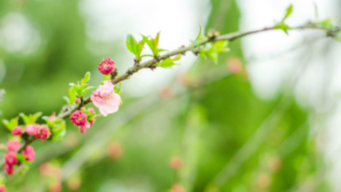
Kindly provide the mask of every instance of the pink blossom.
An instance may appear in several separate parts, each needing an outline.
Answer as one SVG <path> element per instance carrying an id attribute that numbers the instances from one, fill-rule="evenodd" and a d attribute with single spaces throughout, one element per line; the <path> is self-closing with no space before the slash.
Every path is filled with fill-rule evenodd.
<path id="1" fill-rule="evenodd" d="M 8 151 L 5 155 L 5 160 L 6 164 L 11 165 L 11 166 L 17 164 L 18 161 L 16 157 L 16 153 L 12 151 Z"/>
<path id="2" fill-rule="evenodd" d="M 103 59 L 101 63 L 100 63 L 98 68 L 99 70 L 102 74 L 107 75 L 111 73 L 112 73 L 115 68 L 115 62 L 113 61 L 109 58 L 107 59 Z"/>
<path id="3" fill-rule="evenodd" d="M 86 114 L 79 110 L 78 110 L 74 112 L 73 113 L 70 117 L 71 121 L 76 125 L 82 126 L 86 124 L 87 116 Z"/>
<path id="4" fill-rule="evenodd" d="M 6 186 L 4 185 L 0 185 L 0 192 L 6 192 Z"/>
<path id="5" fill-rule="evenodd" d="M 90 124 L 88 123 L 87 123 L 84 125 L 79 127 L 79 131 L 82 133 L 85 133 L 86 129 L 89 129 L 90 128 Z"/>
<path id="6" fill-rule="evenodd" d="M 103 116 L 107 116 L 108 114 L 117 112 L 122 101 L 120 95 L 114 92 L 114 86 L 110 80 L 108 80 L 103 82 L 103 85 L 100 85 L 98 89 L 94 91 L 91 97 L 91 99 L 94 105 L 98 108 L 100 112 Z"/>
<path id="7" fill-rule="evenodd" d="M 31 146 L 27 146 L 24 150 L 24 151 L 23 153 L 26 158 L 27 161 L 34 161 L 35 157 L 35 155 L 34 148 Z"/>
<path id="8" fill-rule="evenodd" d="M 90 122 L 89 120 L 90 125 L 93 125 L 95 122 L 95 120 L 91 120 Z"/>
<path id="9" fill-rule="evenodd" d="M 39 125 L 37 124 L 29 124 L 25 126 L 25 132 L 29 135 L 36 135 L 37 129 L 38 131 Z"/>
<path id="10" fill-rule="evenodd" d="M 91 113 L 95 113 L 94 108 L 88 108 L 88 111 Z"/>
<path id="11" fill-rule="evenodd" d="M 41 139 L 44 140 L 48 139 L 50 134 L 50 133 L 49 129 L 45 126 L 44 125 L 40 125 L 37 130 L 36 133 L 35 137 L 36 135 L 36 137 Z"/>
<path id="12" fill-rule="evenodd" d="M 51 121 L 53 121 L 57 119 L 57 117 L 54 112 L 51 116 L 49 116 L 48 120 Z"/>
<path id="13" fill-rule="evenodd" d="M 14 171 L 14 166 L 13 165 L 5 164 L 4 168 L 5 170 L 7 175 L 12 175 Z"/>
<path id="14" fill-rule="evenodd" d="M 7 143 L 7 149 L 10 151 L 14 151 L 14 152 L 19 150 L 20 148 L 20 142 L 16 140 L 9 140 Z"/>
<path id="15" fill-rule="evenodd" d="M 16 127 L 12 130 L 12 135 L 21 135 L 22 134 L 22 130 L 21 127 L 18 126 Z"/>

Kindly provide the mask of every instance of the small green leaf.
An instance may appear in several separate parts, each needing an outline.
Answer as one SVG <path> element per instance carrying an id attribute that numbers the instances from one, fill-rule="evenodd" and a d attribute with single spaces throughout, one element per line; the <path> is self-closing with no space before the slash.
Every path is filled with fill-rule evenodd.
<path id="1" fill-rule="evenodd" d="M 153 57 L 155 56 L 148 54 L 144 54 L 146 55 L 142 55 L 141 58 L 146 57 Z"/>
<path id="2" fill-rule="evenodd" d="M 88 87 L 83 90 L 83 95 L 87 92 L 91 90 L 97 89 L 97 87 L 91 86 Z"/>
<path id="3" fill-rule="evenodd" d="M 126 40 L 126 45 L 129 51 L 135 55 L 138 55 L 138 49 L 137 42 L 134 37 L 130 34 L 128 34 Z"/>
<path id="4" fill-rule="evenodd" d="M 74 104 L 74 103 L 76 99 L 77 93 L 76 91 L 72 86 L 69 90 L 69 104 L 72 104 L 70 105 Z"/>
<path id="5" fill-rule="evenodd" d="M 202 26 L 200 26 L 199 34 L 198 35 L 196 39 L 196 42 L 199 41 L 205 40 L 205 36 L 204 38 L 203 33 Z"/>
<path id="6" fill-rule="evenodd" d="M 210 58 L 211 58 L 215 65 L 216 64 L 218 63 L 218 54 L 214 49 L 214 47 L 212 47 L 208 52 L 207 50 L 206 55 Z"/>
<path id="7" fill-rule="evenodd" d="M 156 37 L 157 38 L 153 39 L 154 45 L 154 50 L 153 48 L 154 52 L 153 52 L 155 56 L 156 54 L 157 56 L 158 50 L 159 40 L 160 32 L 158 32 Z"/>
<path id="8" fill-rule="evenodd" d="M 207 58 L 205 54 L 206 53 L 200 52 L 199 53 L 199 54 L 202 58 L 206 60 Z"/>
<path id="9" fill-rule="evenodd" d="M 20 113 L 19 115 L 23 120 L 26 126 L 27 125 L 31 123 L 29 116 L 25 115 L 24 113 Z"/>
<path id="10" fill-rule="evenodd" d="M 38 112 L 34 114 L 29 116 L 30 120 L 31 123 L 35 123 L 42 114 L 42 112 Z"/>
<path id="11" fill-rule="evenodd" d="M 76 93 L 78 96 L 82 96 L 82 89 L 83 89 L 81 85 L 78 84 L 72 87 L 76 92 Z M 71 96 L 70 99 L 71 101 Z"/>
<path id="12" fill-rule="evenodd" d="M 69 105 L 70 101 L 69 97 L 65 96 L 63 98 Z"/>
<path id="13" fill-rule="evenodd" d="M 2 120 L 2 121 L 5 126 L 10 130 L 11 130 L 11 126 L 9 121 L 5 119 Z"/>
<path id="14" fill-rule="evenodd" d="M 277 24 L 274 28 L 275 29 L 281 29 L 287 34 L 288 34 L 288 30 L 291 29 L 289 26 L 283 23 L 281 23 Z"/>
<path id="15" fill-rule="evenodd" d="M 168 59 L 165 59 L 158 64 L 157 66 L 165 68 L 171 67 L 175 65 L 180 65 L 175 63 L 174 63 L 172 59 L 170 58 L 166 58 Z"/>
<path id="16" fill-rule="evenodd" d="M 111 75 L 109 74 L 107 75 L 103 75 L 103 79 L 104 81 L 109 80 L 111 80 Z"/>
<path id="17" fill-rule="evenodd" d="M 291 4 L 286 10 L 286 15 L 284 17 L 281 22 L 283 23 L 291 14 L 293 10 L 293 5 Z"/>
<path id="18" fill-rule="evenodd" d="M 142 39 L 138 44 L 138 53 L 137 55 L 139 58 L 143 50 L 145 43 L 144 39 L 143 41 Z"/>
<path id="19" fill-rule="evenodd" d="M 90 80 L 91 76 L 91 74 L 92 73 L 88 72 L 84 75 L 86 76 L 81 80 L 81 84 L 85 84 L 86 83 Z"/>

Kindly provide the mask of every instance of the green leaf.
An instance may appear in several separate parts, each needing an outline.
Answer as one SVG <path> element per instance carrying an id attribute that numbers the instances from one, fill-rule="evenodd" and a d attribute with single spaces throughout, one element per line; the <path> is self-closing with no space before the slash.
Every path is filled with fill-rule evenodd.
<path id="1" fill-rule="evenodd" d="M 31 123 L 35 123 L 42 114 L 42 112 L 38 112 L 34 114 L 29 116 Z"/>
<path id="2" fill-rule="evenodd" d="M 128 34 L 126 40 L 126 45 L 129 51 L 135 55 L 138 55 L 138 47 L 137 42 L 134 37 L 130 34 Z"/>
<path id="3" fill-rule="evenodd" d="M 104 81 L 109 80 L 111 80 L 111 75 L 109 73 L 108 75 L 104 75 L 103 78 Z"/>
<path id="4" fill-rule="evenodd" d="M 157 66 L 165 68 L 171 67 L 175 65 L 180 65 L 175 63 L 174 63 L 172 59 L 170 58 L 166 58 L 168 59 L 165 59 L 158 64 Z"/>
<path id="5" fill-rule="evenodd" d="M 207 58 L 205 53 L 201 52 L 199 52 L 199 54 L 202 58 L 206 60 L 206 58 Z"/>
<path id="6" fill-rule="evenodd" d="M 216 64 L 218 63 L 218 53 L 214 50 L 213 46 L 207 53 L 206 51 L 206 55 L 210 58 L 211 58 L 215 65 Z"/>
<path id="7" fill-rule="evenodd" d="M 149 37 L 145 36 L 143 36 L 143 41 L 147 43 L 148 47 L 150 48 L 154 55 L 154 45 L 153 40 L 150 40 Z"/>
<path id="8" fill-rule="evenodd" d="M 26 126 L 27 125 L 31 123 L 29 116 L 25 115 L 24 113 L 20 113 L 19 115 L 23 120 Z"/>
<path id="9" fill-rule="evenodd" d="M 5 126 L 10 130 L 11 130 L 11 126 L 9 121 L 5 119 L 2 120 L 2 121 Z"/>
<path id="10" fill-rule="evenodd" d="M 141 54 L 143 50 L 145 43 L 144 39 L 143 41 L 142 39 L 138 44 L 138 55 L 137 55 L 139 58 L 137 59 L 139 59 Z"/>
<path id="11" fill-rule="evenodd" d="M 156 37 L 157 38 L 153 39 L 154 45 L 154 50 L 153 48 L 154 52 L 153 50 L 154 55 L 157 55 L 158 51 L 159 40 L 160 32 L 158 32 Z"/>
<path id="12" fill-rule="evenodd" d="M 72 86 L 69 90 L 69 104 L 72 104 L 70 105 L 74 104 L 74 103 L 76 99 L 77 93 L 76 91 Z"/>
<path id="13" fill-rule="evenodd" d="M 146 57 L 153 57 L 155 56 L 148 54 L 144 54 L 146 55 L 142 55 L 141 58 Z"/>
<path id="14" fill-rule="evenodd" d="M 78 84 L 72 87 L 76 92 L 76 93 L 78 96 L 82 96 L 82 89 L 83 89 L 81 85 Z M 71 101 L 71 96 L 70 99 Z"/>
<path id="15" fill-rule="evenodd" d="M 200 26 L 199 34 L 198 35 L 196 39 L 196 42 L 199 41 L 205 40 L 205 36 L 204 38 L 203 33 L 202 26 Z"/>
<path id="16" fill-rule="evenodd" d="M 215 42 L 215 46 L 214 44 L 217 53 L 220 53 L 227 52 L 231 49 L 228 48 L 229 41 L 225 40 L 221 41 L 219 41 Z"/>
<path id="17" fill-rule="evenodd" d="M 333 20 L 330 18 L 328 18 L 322 21 L 317 23 L 318 26 L 323 28 L 326 29 L 334 29 L 335 27 L 333 23 Z"/>
<path id="18" fill-rule="evenodd" d="M 90 80 L 91 76 L 91 74 L 92 73 L 88 72 L 84 75 L 86 76 L 81 80 L 81 84 L 85 84 L 86 83 Z"/>
<path id="19" fill-rule="evenodd" d="M 274 28 L 275 29 L 281 29 L 287 34 L 288 34 L 288 30 L 291 29 L 289 26 L 283 23 L 281 23 L 277 24 Z"/>
<path id="20" fill-rule="evenodd" d="M 88 87 L 83 90 L 83 95 L 88 91 L 92 90 L 97 89 L 97 87 L 91 86 Z"/>
<path id="21" fill-rule="evenodd" d="M 54 133 L 52 136 L 51 140 L 54 141 L 62 140 L 66 134 L 67 130 L 66 132 L 66 129 L 63 129 L 63 130 L 57 133 Z"/>
<path id="22" fill-rule="evenodd" d="M 286 15 L 284 17 L 281 22 L 283 23 L 291 14 L 293 10 L 293 5 L 291 4 L 286 10 Z"/>
<path id="23" fill-rule="evenodd" d="M 63 98 L 69 105 L 70 101 L 69 97 L 65 96 Z"/>

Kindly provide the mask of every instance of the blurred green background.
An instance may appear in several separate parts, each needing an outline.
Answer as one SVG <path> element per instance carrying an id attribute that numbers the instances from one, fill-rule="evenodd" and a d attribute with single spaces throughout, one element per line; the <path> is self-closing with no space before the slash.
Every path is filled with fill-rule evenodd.
<path id="1" fill-rule="evenodd" d="M 214 65 L 210 60 L 197 59 L 186 73 L 175 74 L 167 87 L 151 92 L 141 97 L 135 97 L 125 93 L 125 83 L 121 84 L 123 104 L 119 112 L 106 118 L 99 118 L 96 124 L 85 134 L 80 134 L 75 126 L 68 122 L 66 139 L 54 143 L 37 141 L 33 144 L 37 154 L 36 162 L 27 174 L 11 177 L 8 182 L 8 191 L 32 192 L 47 191 L 61 179 L 63 187 L 62 191 L 103 192 L 150 192 L 171 191 L 173 184 L 180 184 L 189 192 L 216 192 L 231 191 L 236 192 L 259 191 L 331 191 L 325 176 L 325 168 L 322 155 L 317 150 L 315 136 L 310 133 L 308 119 L 309 110 L 301 108 L 296 102 L 291 90 L 295 83 L 295 78 L 287 83 L 272 101 L 260 99 L 254 92 L 248 78 L 241 40 L 230 43 L 231 52 L 221 55 L 218 65 Z M 80 1 L 76 0 L 35 1 L 27 0 L 0 0 L 0 15 L 2 26 L 9 25 L 7 29 L 3 29 L 0 50 L 0 88 L 7 91 L 0 105 L 2 113 L 0 120 L 15 117 L 19 112 L 30 113 L 41 111 L 46 115 L 58 112 L 65 103 L 62 97 L 67 94 L 68 83 L 75 82 L 83 77 L 86 71 L 92 71 L 91 83 L 96 86 L 102 77 L 97 71 L 97 66 L 104 57 L 122 58 L 121 54 L 127 54 L 124 42 L 103 42 L 91 43 L 87 34 L 87 25 L 80 9 Z M 212 0 L 207 2 L 208 15 L 205 30 L 218 29 L 223 34 L 239 30 L 239 23 L 243 13 L 234 0 Z M 41 176 L 39 165 L 47 162 L 59 167 L 63 173 L 61 177 Z M 171 169 L 170 163 L 171 157 L 181 157 L 183 166 L 178 170 Z M 123 73 L 125 68 L 132 64 L 132 60 L 116 63 L 119 73 Z M 5 143 L 9 133 L 1 124 L 1 141 Z M 11 39 L 12 35 L 20 38 L 23 32 L 28 39 Z M 97 54 L 93 51 L 103 49 L 107 51 Z M 232 71 L 233 66 L 238 68 L 237 72 Z M 14 23 L 24 27 L 18 29 Z M 132 13 L 132 17 L 140 17 Z"/>

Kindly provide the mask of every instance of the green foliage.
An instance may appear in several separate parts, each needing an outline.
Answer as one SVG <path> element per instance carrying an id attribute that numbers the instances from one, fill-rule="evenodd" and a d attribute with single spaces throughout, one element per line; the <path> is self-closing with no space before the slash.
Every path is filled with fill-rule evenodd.
<path id="1" fill-rule="evenodd" d="M 286 13 L 282 20 L 277 24 L 273 27 L 276 29 L 280 29 L 282 30 L 287 34 L 289 29 L 291 29 L 285 22 L 286 20 L 291 14 L 293 10 L 293 5 L 291 5 L 286 9 Z"/>
<path id="2" fill-rule="evenodd" d="M 136 58 L 134 59 L 138 60 L 142 59 L 140 58 L 147 56 L 145 55 L 141 55 L 145 44 L 145 42 L 146 41 L 142 40 L 138 42 L 137 42 L 133 36 L 129 34 L 130 35 L 127 35 L 126 41 L 126 45 L 129 51 L 134 54 Z"/>
<path id="3" fill-rule="evenodd" d="M 42 114 L 42 112 L 36 112 L 38 113 L 27 115 L 23 114 L 25 113 L 20 113 L 19 115 L 23 120 L 25 124 L 25 125 L 32 124 L 36 123 L 36 122 L 38 119 Z"/>
<path id="4" fill-rule="evenodd" d="M 18 126 L 18 124 L 19 118 L 17 117 L 15 118 L 13 118 L 10 120 L 9 121 L 5 119 L 2 120 L 3 124 L 5 125 L 7 129 L 11 131 L 12 130 L 17 126 Z"/>
<path id="5" fill-rule="evenodd" d="M 80 98 L 84 95 L 89 91 L 97 88 L 93 86 L 88 86 L 87 82 L 90 80 L 91 76 L 90 72 L 87 72 L 82 80 L 76 84 L 75 83 L 71 83 L 68 85 L 72 86 L 69 88 L 69 97 L 66 97 L 65 95 L 64 99 L 71 105 L 73 105 L 74 104 L 77 97 Z"/>
<path id="6" fill-rule="evenodd" d="M 159 47 L 158 49 L 159 43 L 160 32 L 158 32 L 155 38 L 149 37 L 147 36 L 143 36 L 143 40 L 149 47 L 153 54 L 153 56 L 157 56 L 160 52 L 167 51 L 163 49 L 159 49 Z"/>
<path id="7" fill-rule="evenodd" d="M 179 61 L 181 59 L 181 55 L 179 55 L 174 58 L 167 58 L 157 64 L 158 67 L 168 68 L 173 66 L 176 65 L 180 65 L 179 63 L 175 63 L 175 61 Z"/>
<path id="8" fill-rule="evenodd" d="M 211 58 L 214 63 L 217 64 L 218 60 L 218 54 L 230 51 L 229 47 L 228 49 L 229 42 L 226 40 L 221 40 L 223 41 L 219 41 L 213 42 L 204 46 L 203 48 L 199 48 L 199 54 L 202 58 L 206 59 L 207 57 Z"/>
<path id="9" fill-rule="evenodd" d="M 56 141 L 61 140 L 63 139 L 66 133 L 66 124 L 64 120 L 62 119 L 49 120 L 49 117 L 47 116 L 45 116 L 41 118 L 44 120 L 45 120 L 48 126 L 49 127 L 52 134 L 50 138 L 52 141 Z"/>

